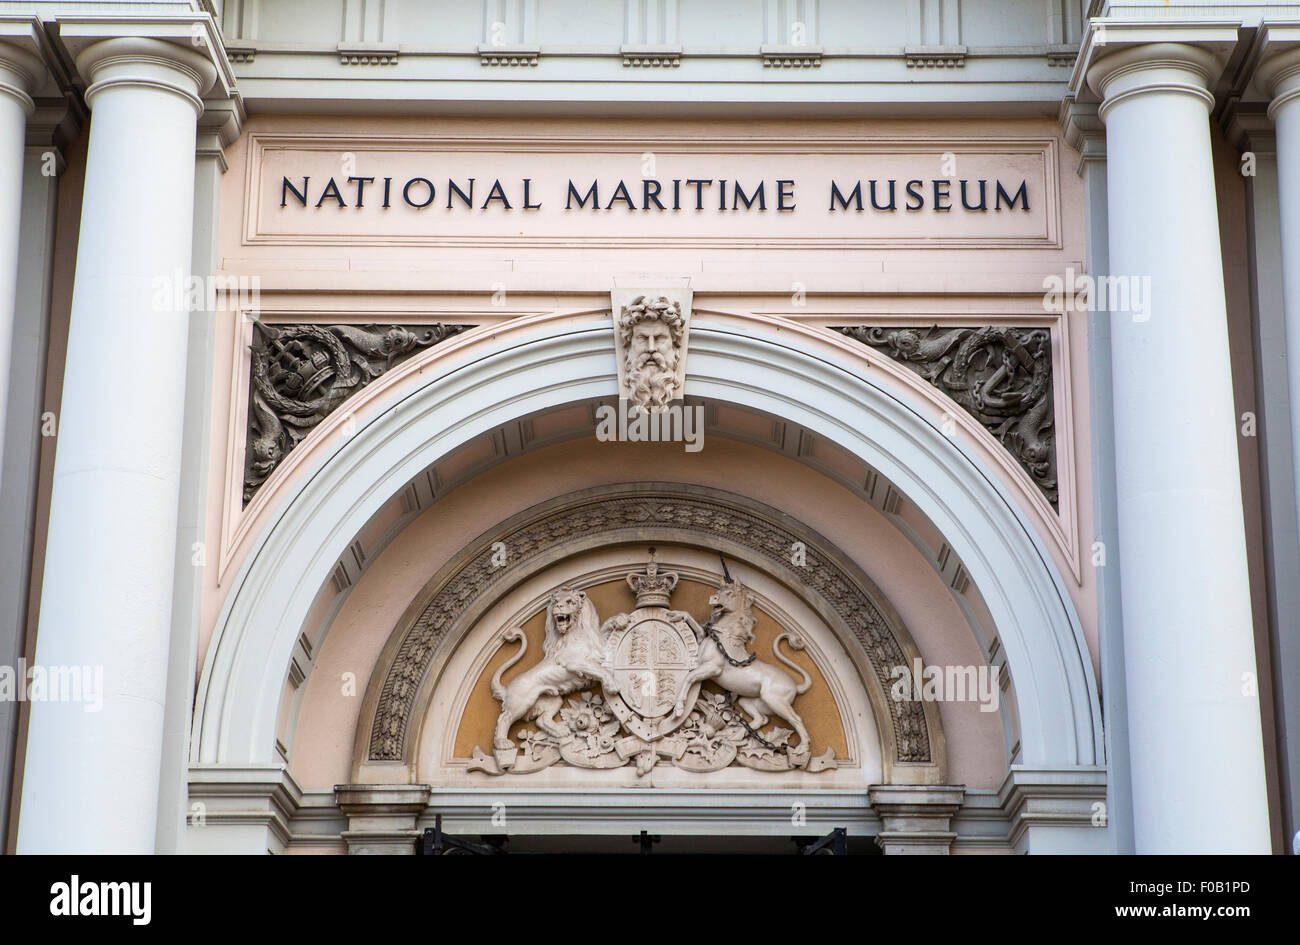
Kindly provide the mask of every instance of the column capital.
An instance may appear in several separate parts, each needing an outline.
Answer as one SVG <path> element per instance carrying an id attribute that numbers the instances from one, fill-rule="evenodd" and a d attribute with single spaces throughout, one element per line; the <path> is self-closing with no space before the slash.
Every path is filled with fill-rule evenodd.
<path id="1" fill-rule="evenodd" d="M 1097 111 L 1103 122 L 1109 110 L 1117 103 L 1133 96 L 1151 92 L 1175 92 L 1189 94 L 1202 100 L 1208 109 L 1214 105 L 1214 97 L 1210 89 L 1222 71 L 1224 61 L 1215 50 L 1197 45 L 1162 42 L 1127 46 L 1108 52 L 1094 61 L 1087 71 L 1087 81 L 1090 88 L 1103 99 Z"/>
<path id="2" fill-rule="evenodd" d="M 215 70 L 205 55 L 176 44 L 153 39 L 136 37 L 118 37 L 97 42 L 81 50 L 76 57 L 77 70 L 88 84 L 83 98 L 92 109 L 95 97 L 106 89 L 133 86 L 163 89 L 182 96 L 194 107 L 196 116 L 203 112 L 203 96 L 215 80 Z"/>
<path id="3" fill-rule="evenodd" d="M 1068 91 L 1083 103 L 1097 102 L 1122 92 L 1117 82 L 1120 75 L 1129 75 L 1134 91 L 1158 90 L 1163 84 L 1156 73 L 1163 68 L 1171 73 L 1166 79 L 1174 83 L 1176 90 L 1192 92 L 1212 102 L 1209 91 L 1239 39 L 1242 23 L 1240 19 L 1153 19 L 1095 17 L 1089 21 L 1069 83 Z M 1101 117 L 1105 117 L 1107 101 L 1101 109 Z"/>
<path id="4" fill-rule="evenodd" d="M 292 837 L 292 822 L 303 802 L 304 792 L 284 765 L 236 767 L 208 765 L 196 765 L 189 768 L 188 797 L 190 804 L 186 844 L 187 852 L 260 854 L 283 851 Z"/>
<path id="5" fill-rule="evenodd" d="M 1106 827 L 1106 769 L 1099 767 L 1075 767 L 1052 769 L 1040 769 L 1012 766 L 999 789 L 998 795 L 1001 806 L 1010 823 L 1008 839 L 1014 848 L 1031 839 L 1036 828 L 1051 830 L 1063 828 L 1093 830 Z"/>
<path id="6" fill-rule="evenodd" d="M 35 109 L 33 98 L 49 78 L 42 32 L 38 19 L 31 17 L 0 17 L 0 93 L 17 100 L 29 116 Z"/>
<path id="7" fill-rule="evenodd" d="M 59 37 L 87 85 L 85 96 L 88 105 L 99 91 L 115 85 L 132 84 L 166 88 L 186 98 L 201 115 L 204 98 L 226 99 L 238 97 L 234 78 L 221 36 L 211 16 L 204 14 L 90 17 L 68 17 L 59 19 Z"/>
<path id="8" fill-rule="evenodd" d="M 1269 97 L 1268 116 L 1274 118 L 1279 108 L 1300 97 L 1300 21 L 1265 22 L 1261 29 L 1257 44 L 1259 53 L 1254 77 L 1257 85 Z"/>
<path id="9" fill-rule="evenodd" d="M 77 136 L 84 124 L 87 114 L 81 103 L 71 98 L 40 98 L 35 101 L 35 111 L 28 117 L 26 141 L 27 147 L 51 148 L 62 149 Z"/>
<path id="10" fill-rule="evenodd" d="M 58 99 L 37 98 L 35 110 L 28 117 L 25 142 L 28 155 L 42 158 L 49 153 L 54 155 L 56 177 L 65 170 L 65 149 L 83 127 L 87 113 L 79 100 L 69 97 Z"/>
<path id="11" fill-rule="evenodd" d="M 1260 155 L 1276 155 L 1276 135 L 1273 121 L 1267 116 L 1263 103 L 1246 103 L 1238 99 L 1230 99 L 1218 120 L 1227 140 L 1240 151 L 1248 151 Z"/>
<path id="12" fill-rule="evenodd" d="M 239 137 L 246 114 L 242 99 L 236 97 L 222 100 L 205 100 L 203 112 L 198 121 L 196 153 L 200 156 L 216 158 L 223 174 L 229 167 L 223 151 Z"/>

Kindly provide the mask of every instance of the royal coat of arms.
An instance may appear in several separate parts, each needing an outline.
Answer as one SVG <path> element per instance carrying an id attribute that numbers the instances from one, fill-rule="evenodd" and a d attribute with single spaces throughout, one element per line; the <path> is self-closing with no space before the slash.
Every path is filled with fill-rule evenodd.
<path id="1" fill-rule="evenodd" d="M 702 626 L 688 612 L 670 609 L 671 595 L 679 580 L 678 573 L 660 570 L 652 548 L 646 567 L 626 577 L 636 597 L 636 609 L 601 622 L 592 603 L 581 590 L 563 587 L 552 593 L 547 608 L 542 660 L 503 685 L 503 675 L 526 654 L 527 640 L 518 628 L 507 629 L 501 641 L 520 643 L 520 649 L 496 671 L 491 682 L 492 695 L 503 705 L 495 729 L 491 756 L 476 747 L 468 768 L 492 774 L 527 774 L 560 763 L 587 768 L 611 768 L 633 763 L 642 776 L 662 762 L 695 772 L 718 770 L 732 764 L 768 771 L 825 771 L 837 765 L 832 751 L 810 758 L 809 735 L 792 701 L 811 686 L 810 675 L 779 650 L 782 642 L 796 651 L 805 645 L 797 634 L 781 633 L 773 643 L 773 656 L 802 679 L 749 653 L 755 621 L 750 592 L 728 576 L 710 600 L 711 615 Z M 512 727 L 521 720 L 534 722 L 538 728 L 511 735 Z M 707 681 L 716 691 L 702 689 Z"/>

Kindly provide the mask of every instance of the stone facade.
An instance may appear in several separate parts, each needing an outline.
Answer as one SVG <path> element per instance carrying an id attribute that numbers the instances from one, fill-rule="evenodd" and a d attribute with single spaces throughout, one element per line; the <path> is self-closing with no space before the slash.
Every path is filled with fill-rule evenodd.
<path id="1" fill-rule="evenodd" d="M 774 845 L 896 852 L 1281 852 L 1298 832 L 1300 523 L 1300 202 L 1288 167 L 1300 145 L 1300 27 L 1283 6 L 1018 1 L 1013 16 L 972 0 L 548 3 L 343 3 L 328 17 L 303 0 L 9 4 L 0 19 L 0 551 L 0 826 L 9 852 L 415 853 L 427 828 L 481 853 L 609 837 Z"/>

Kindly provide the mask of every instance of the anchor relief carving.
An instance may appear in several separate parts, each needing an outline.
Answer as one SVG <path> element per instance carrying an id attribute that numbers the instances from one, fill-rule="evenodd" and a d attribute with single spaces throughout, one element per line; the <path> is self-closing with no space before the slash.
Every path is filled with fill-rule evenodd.
<path id="1" fill-rule="evenodd" d="M 765 771 L 825 771 L 838 766 L 832 749 L 811 758 L 809 733 L 792 702 L 813 685 L 809 673 L 781 652 L 782 642 L 794 651 L 805 647 L 799 635 L 783 631 L 773 643 L 773 657 L 792 672 L 760 660 L 749 650 L 756 621 L 751 593 L 724 571 L 724 580 L 710 600 L 711 615 L 702 626 L 689 613 L 669 607 L 679 575 L 659 569 L 653 547 L 644 570 L 626 575 L 636 598 L 636 609 L 601 622 L 593 604 L 584 592 L 563 586 L 552 592 L 547 606 L 542 660 L 503 685 L 503 676 L 526 655 L 528 643 L 520 628 L 510 627 L 501 636 L 502 644 L 519 643 L 519 650 L 497 669 L 491 681 L 491 694 L 501 704 L 490 755 L 477 746 L 467 770 L 494 774 L 528 774 L 558 763 L 599 770 L 633 764 L 642 776 L 662 762 L 695 772 L 715 771 L 734 764 Z M 512 738 L 511 730 L 520 720 L 537 724 Z M 722 691 L 703 690 L 706 681 Z"/>

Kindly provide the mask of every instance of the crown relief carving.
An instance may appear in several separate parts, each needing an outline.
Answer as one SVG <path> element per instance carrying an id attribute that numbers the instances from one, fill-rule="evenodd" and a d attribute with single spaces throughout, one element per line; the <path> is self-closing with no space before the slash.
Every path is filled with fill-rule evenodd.
<path id="1" fill-rule="evenodd" d="M 651 548 L 649 552 L 649 559 L 644 572 L 627 574 L 626 581 L 635 594 L 637 608 L 646 607 L 669 607 L 670 595 L 677 585 L 679 578 L 678 573 L 669 571 L 659 574 L 655 549 Z"/>

